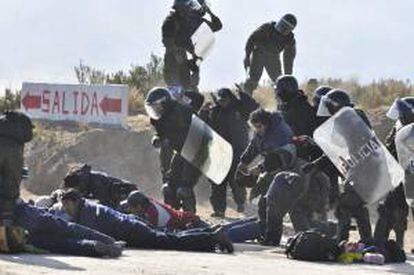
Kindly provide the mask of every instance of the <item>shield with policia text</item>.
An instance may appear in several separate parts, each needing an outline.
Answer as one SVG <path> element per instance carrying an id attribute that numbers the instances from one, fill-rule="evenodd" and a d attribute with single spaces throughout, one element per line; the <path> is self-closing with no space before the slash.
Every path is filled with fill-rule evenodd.
<path id="1" fill-rule="evenodd" d="M 377 137 L 375 133 L 371 130 L 354 109 L 348 107 L 344 107 L 337 113 L 318 128 L 314 134 L 314 138 L 317 143 L 345 178 L 354 188 L 361 198 L 368 204 L 375 203 L 386 195 L 403 181 L 404 177 L 404 172 L 398 163 Z"/>
<path id="2" fill-rule="evenodd" d="M 414 124 L 410 124 L 398 130 L 396 136 L 395 141 L 399 162 L 405 172 L 405 181 L 406 195 L 408 199 L 414 199 Z"/>
<path id="3" fill-rule="evenodd" d="M 201 171 L 209 179 L 216 184 L 221 184 L 227 176 L 231 168 L 233 159 L 233 149 L 230 143 L 223 138 L 210 127 L 205 122 L 195 115 L 193 115 L 191 125 L 184 144 L 180 154 L 183 158 Z"/>
<path id="4" fill-rule="evenodd" d="M 205 60 L 211 52 L 214 47 L 215 43 L 215 36 L 213 32 L 209 26 L 205 23 L 202 23 L 198 29 L 196 30 L 191 39 L 194 46 L 194 50 L 196 55 L 202 59 L 197 61 L 197 65 L 200 65 L 200 62 Z"/>

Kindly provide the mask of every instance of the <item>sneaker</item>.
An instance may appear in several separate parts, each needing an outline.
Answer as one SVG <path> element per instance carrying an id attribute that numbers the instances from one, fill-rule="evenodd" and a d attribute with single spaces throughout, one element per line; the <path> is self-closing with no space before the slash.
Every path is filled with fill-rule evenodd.
<path id="1" fill-rule="evenodd" d="M 122 255 L 122 246 L 118 244 L 112 244 L 114 245 L 108 244 L 106 244 L 99 241 L 95 241 L 94 244 L 95 251 L 102 256 L 106 256 L 112 258 L 116 258 Z"/>

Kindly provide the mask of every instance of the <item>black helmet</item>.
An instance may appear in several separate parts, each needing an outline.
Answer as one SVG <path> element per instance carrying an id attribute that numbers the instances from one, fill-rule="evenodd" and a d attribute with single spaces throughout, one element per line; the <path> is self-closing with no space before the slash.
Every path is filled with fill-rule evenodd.
<path id="1" fill-rule="evenodd" d="M 403 125 L 407 125 L 414 122 L 414 97 L 406 97 L 401 99 L 397 98 L 387 114 L 387 116 L 391 118 L 391 119 L 400 120 L 400 121 Z"/>
<path id="2" fill-rule="evenodd" d="M 145 108 L 147 113 L 150 117 L 151 118 L 156 120 L 160 119 L 162 115 L 165 111 L 167 107 L 167 105 L 172 99 L 170 92 L 165 88 L 160 87 L 156 87 L 149 91 L 147 97 L 145 101 Z"/>
<path id="3" fill-rule="evenodd" d="M 342 108 L 346 106 L 352 107 L 355 105 L 353 105 L 349 96 L 347 92 L 343 90 L 337 89 L 333 89 L 324 96 L 323 96 L 319 105 L 318 114 L 318 116 L 331 116 L 333 115 Z"/>
<path id="4" fill-rule="evenodd" d="M 297 21 L 296 17 L 292 14 L 286 14 L 277 22 L 276 26 L 276 30 L 280 33 L 284 35 L 287 35 L 292 32 L 297 25 Z"/>
<path id="5" fill-rule="evenodd" d="M 315 89 L 313 98 L 312 100 L 314 107 L 318 108 L 322 96 L 324 96 L 333 89 L 332 87 L 328 86 L 321 86 L 316 89 Z"/>
<path id="6" fill-rule="evenodd" d="M 295 77 L 291 75 L 281 75 L 276 81 L 276 97 L 285 103 L 290 101 L 292 99 L 298 95 L 299 90 L 299 86 L 297 81 Z"/>
<path id="7" fill-rule="evenodd" d="M 128 196 L 126 200 L 122 201 L 121 204 L 122 209 L 126 209 L 139 205 L 143 207 L 147 207 L 150 203 L 150 201 L 148 197 L 139 191 L 132 191 Z"/>
<path id="8" fill-rule="evenodd" d="M 196 11 L 202 11 L 203 8 L 201 3 L 197 0 L 175 0 L 173 5 L 173 9 L 182 9 L 182 8 L 191 10 Z"/>

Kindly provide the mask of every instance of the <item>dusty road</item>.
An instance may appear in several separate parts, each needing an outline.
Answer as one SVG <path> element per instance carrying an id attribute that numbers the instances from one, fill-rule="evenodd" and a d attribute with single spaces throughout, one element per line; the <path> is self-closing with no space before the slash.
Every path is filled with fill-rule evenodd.
<path id="1" fill-rule="evenodd" d="M 121 258 L 117 260 L 107 259 L 99 259 L 53 255 L 0 255 L 0 274 L 23 274 L 27 275 L 42 274 L 149 274 L 185 274 L 189 275 L 198 274 L 244 274 L 304 274 L 308 275 L 333 274 L 337 275 L 344 274 L 348 275 L 355 274 L 414 274 L 414 257 L 410 257 L 407 263 L 394 265 L 376 266 L 361 264 L 346 265 L 340 264 L 326 264 L 301 262 L 287 259 L 281 251 L 264 248 L 258 245 L 236 245 L 236 253 L 232 255 L 201 253 L 191 253 L 167 251 L 126 250 Z"/>

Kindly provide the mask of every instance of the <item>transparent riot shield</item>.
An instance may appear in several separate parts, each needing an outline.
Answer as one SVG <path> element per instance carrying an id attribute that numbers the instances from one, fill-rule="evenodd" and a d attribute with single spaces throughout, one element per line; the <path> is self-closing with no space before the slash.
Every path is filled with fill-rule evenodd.
<path id="1" fill-rule="evenodd" d="M 205 60 L 211 52 L 214 47 L 215 43 L 215 36 L 213 32 L 209 26 L 205 23 L 202 23 L 198 29 L 195 32 L 191 38 L 194 46 L 195 54 L 202 59 L 197 61 L 197 65 L 200 65 L 201 61 Z"/>
<path id="2" fill-rule="evenodd" d="M 406 195 L 408 199 L 414 199 L 414 124 L 410 124 L 398 130 L 396 135 L 395 142 L 399 161 L 401 165 L 405 172 L 405 181 Z"/>
<path id="3" fill-rule="evenodd" d="M 402 182 L 404 178 L 404 172 L 399 164 L 392 156 L 370 128 L 366 124 L 356 112 L 355 110 L 349 107 L 345 107 L 319 127 L 314 134 L 314 138 L 316 142 L 337 168 L 365 202 L 369 204 L 375 203 L 382 198 Z"/>
<path id="4" fill-rule="evenodd" d="M 216 184 L 221 184 L 227 176 L 231 168 L 233 160 L 233 149 L 230 143 L 225 140 L 202 120 L 195 115 L 193 115 L 191 125 L 184 144 L 180 154 L 187 161 L 197 168 L 208 178 Z"/>

